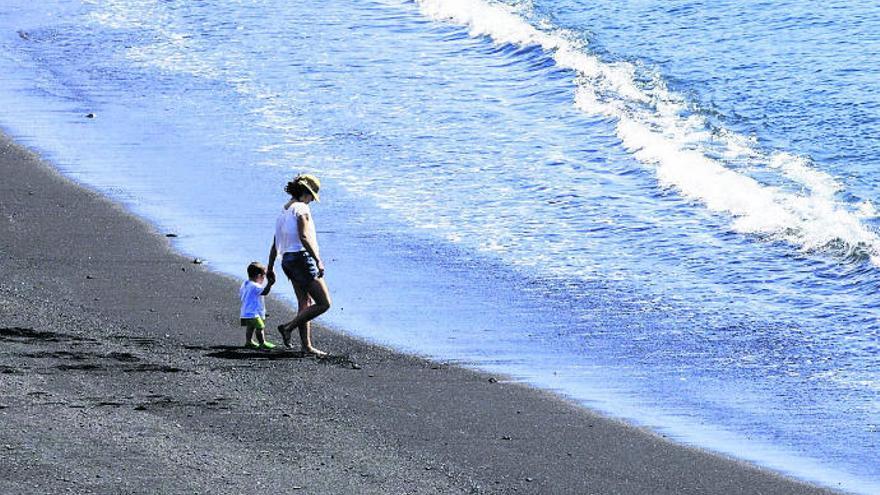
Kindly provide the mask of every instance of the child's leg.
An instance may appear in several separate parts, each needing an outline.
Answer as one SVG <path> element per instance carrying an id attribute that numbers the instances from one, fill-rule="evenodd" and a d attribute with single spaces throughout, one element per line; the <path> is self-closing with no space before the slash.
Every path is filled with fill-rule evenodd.
<path id="1" fill-rule="evenodd" d="M 245 346 L 252 345 L 254 344 L 255 325 L 252 323 L 248 323 L 246 327 L 246 337 Z"/>
<path id="2" fill-rule="evenodd" d="M 273 349 L 275 345 L 265 339 L 265 324 L 261 317 L 257 317 L 254 319 L 256 323 L 255 328 L 255 335 L 257 343 L 260 347 L 267 349 Z"/>

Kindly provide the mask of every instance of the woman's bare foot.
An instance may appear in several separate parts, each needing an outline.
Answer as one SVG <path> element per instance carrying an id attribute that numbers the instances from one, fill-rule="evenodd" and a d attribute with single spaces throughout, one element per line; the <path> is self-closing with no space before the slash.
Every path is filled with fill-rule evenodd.
<path id="1" fill-rule="evenodd" d="M 282 324 L 277 327 L 277 329 L 280 334 L 281 335 L 284 347 L 288 349 L 292 347 L 290 341 L 291 336 L 291 332 L 286 325 Z"/>
<path id="2" fill-rule="evenodd" d="M 309 347 L 309 348 L 302 349 L 305 354 L 313 355 L 317 357 L 324 357 L 328 355 L 326 352 L 320 350 L 313 347 Z"/>

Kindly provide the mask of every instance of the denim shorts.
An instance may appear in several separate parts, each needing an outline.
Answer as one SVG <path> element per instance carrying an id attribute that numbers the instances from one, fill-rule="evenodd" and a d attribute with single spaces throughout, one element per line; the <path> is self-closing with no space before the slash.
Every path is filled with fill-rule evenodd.
<path id="1" fill-rule="evenodd" d="M 306 251 L 292 252 L 284 253 L 281 265 L 286 276 L 295 284 L 301 286 L 306 286 L 319 277 L 319 271 L 315 259 Z"/>

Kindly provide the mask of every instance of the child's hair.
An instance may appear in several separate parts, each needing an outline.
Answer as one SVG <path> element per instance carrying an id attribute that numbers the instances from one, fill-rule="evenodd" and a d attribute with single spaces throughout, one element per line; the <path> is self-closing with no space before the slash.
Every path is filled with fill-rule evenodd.
<path id="1" fill-rule="evenodd" d="M 254 261 L 249 264 L 247 268 L 248 279 L 252 279 L 260 275 L 265 275 L 267 271 L 264 265 L 258 262 Z"/>

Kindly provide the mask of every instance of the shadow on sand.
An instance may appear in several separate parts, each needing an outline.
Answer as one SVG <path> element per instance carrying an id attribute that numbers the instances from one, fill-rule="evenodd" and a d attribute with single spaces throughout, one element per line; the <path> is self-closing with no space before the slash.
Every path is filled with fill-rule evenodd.
<path id="1" fill-rule="evenodd" d="M 187 346 L 187 349 L 211 351 L 206 353 L 206 356 L 220 359 L 239 360 L 274 360 L 297 359 L 306 359 L 315 360 L 321 363 L 333 365 L 343 365 L 351 367 L 355 369 L 360 369 L 350 357 L 343 355 L 328 355 L 320 357 L 297 350 L 290 350 L 278 347 L 272 350 L 266 350 L 252 349 L 236 346 L 215 346 L 207 347 Z"/>

